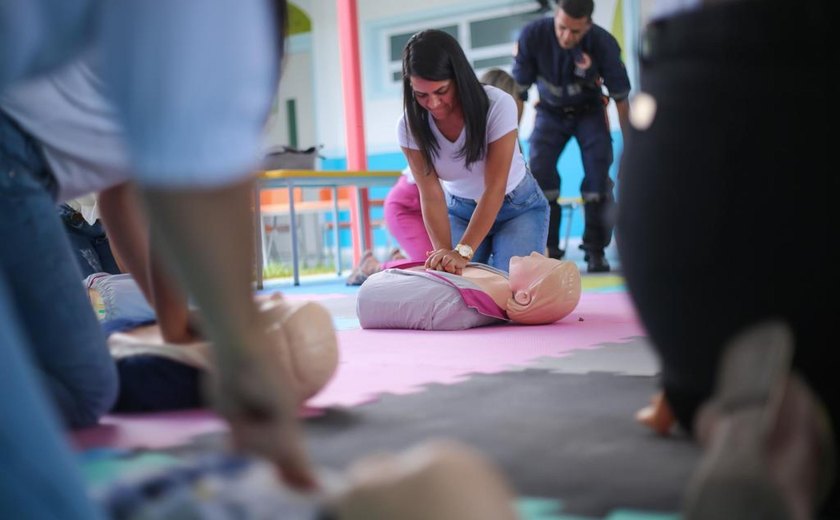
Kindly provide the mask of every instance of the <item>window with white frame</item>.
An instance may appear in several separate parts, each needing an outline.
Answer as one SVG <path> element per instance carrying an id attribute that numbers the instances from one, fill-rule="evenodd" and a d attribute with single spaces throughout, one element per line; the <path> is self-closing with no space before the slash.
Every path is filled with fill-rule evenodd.
<path id="1" fill-rule="evenodd" d="M 413 34 L 421 30 L 434 28 L 447 32 L 459 41 L 478 76 L 491 67 L 497 67 L 508 71 L 512 68 L 514 47 L 521 29 L 529 22 L 546 14 L 534 10 L 534 2 L 527 2 L 519 5 L 502 7 L 478 12 L 473 10 L 439 19 L 432 18 L 422 23 L 392 27 L 384 31 L 385 45 L 388 55 L 386 71 L 387 76 L 386 83 L 397 84 L 402 81 L 402 69 L 401 56 L 406 43 Z"/>

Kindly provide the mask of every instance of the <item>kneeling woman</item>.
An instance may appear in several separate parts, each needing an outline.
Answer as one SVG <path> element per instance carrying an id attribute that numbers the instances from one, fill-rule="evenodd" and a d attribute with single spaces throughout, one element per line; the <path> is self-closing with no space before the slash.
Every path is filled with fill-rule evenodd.
<path id="1" fill-rule="evenodd" d="M 403 51 L 404 113 L 398 125 L 398 138 L 420 192 L 423 217 L 434 248 L 425 261 L 428 268 L 459 274 L 469 261 L 485 263 L 501 270 L 507 270 L 511 257 L 544 251 L 548 222 L 548 203 L 526 165 L 517 141 L 518 111 L 514 99 L 507 93 L 495 87 L 481 85 L 457 40 L 443 31 L 427 30 L 413 35 Z"/>

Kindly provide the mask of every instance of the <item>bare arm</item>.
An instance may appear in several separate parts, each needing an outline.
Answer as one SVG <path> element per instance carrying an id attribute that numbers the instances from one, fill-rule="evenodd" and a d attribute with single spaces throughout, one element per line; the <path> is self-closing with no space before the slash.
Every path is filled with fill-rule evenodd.
<path id="1" fill-rule="evenodd" d="M 452 249 L 451 233 L 444 193 L 437 174 L 433 171 L 427 175 L 423 172 L 427 170 L 425 161 L 419 151 L 403 147 L 402 149 L 407 159 L 420 194 L 423 219 L 432 244 L 436 250 L 441 248 Z"/>
<path id="2" fill-rule="evenodd" d="M 470 246 L 475 250 L 485 237 L 491 228 L 503 203 L 513 152 L 516 142 L 517 131 L 514 130 L 488 145 L 485 169 L 485 188 L 463 236 L 457 238 L 458 242 Z M 426 268 L 442 270 L 452 273 L 461 274 L 469 261 L 453 250 L 445 205 L 440 212 L 444 215 L 443 224 L 446 228 L 450 242 L 437 242 L 432 238 L 435 251 L 426 259 Z M 421 201 L 424 198 L 422 188 L 418 182 L 421 193 Z M 424 201 L 424 219 L 427 219 Z M 430 222 L 426 220 L 428 228 Z"/>
<path id="3" fill-rule="evenodd" d="M 102 222 L 106 230 L 110 246 L 114 254 L 118 259 L 121 270 L 132 274 L 141 290 L 148 301 L 152 303 L 151 289 L 146 276 L 149 245 L 148 228 L 145 217 L 137 201 L 132 182 L 127 182 L 102 191 L 98 195 L 98 204 Z"/>
<path id="4" fill-rule="evenodd" d="M 482 242 L 493 225 L 503 204 L 514 149 L 517 144 L 517 129 L 512 131 L 488 145 L 487 156 L 485 168 L 485 188 L 463 236 L 458 242 L 471 246 L 474 250 Z"/>
<path id="5" fill-rule="evenodd" d="M 615 101 L 616 108 L 618 113 L 619 123 L 622 135 L 622 139 L 624 140 L 628 134 L 629 124 L 629 112 L 630 110 L 629 101 L 626 99 L 619 101 Z"/>
<path id="6" fill-rule="evenodd" d="M 160 237 L 160 252 L 193 294 L 202 312 L 204 330 L 209 335 L 219 371 L 214 378 L 216 408 L 229 422 L 234 440 L 243 447 L 267 457 L 276 463 L 286 481 L 296 487 L 313 488 L 314 480 L 297 419 L 293 392 L 288 382 L 280 380 L 282 361 L 276 356 L 260 322 L 252 290 L 253 249 L 252 212 L 253 179 L 229 187 L 201 190 L 169 190 L 145 189 L 143 195 L 153 232 Z"/>
<path id="7" fill-rule="evenodd" d="M 628 135 L 629 127 L 629 120 L 630 104 L 628 98 L 620 101 L 615 101 L 622 138 L 622 142 L 626 144 L 626 139 Z M 621 176 L 621 171 L 619 168 L 618 173 L 619 180 Z"/>
<path id="8" fill-rule="evenodd" d="M 98 198 L 102 220 L 109 238 L 110 244 L 123 270 L 131 273 L 149 303 L 155 310 L 162 337 L 167 343 L 187 343 L 197 340 L 197 335 L 191 325 L 187 299 L 177 280 L 170 276 L 160 260 L 151 251 L 147 218 L 141 206 L 136 187 L 130 181 L 101 192 Z"/>

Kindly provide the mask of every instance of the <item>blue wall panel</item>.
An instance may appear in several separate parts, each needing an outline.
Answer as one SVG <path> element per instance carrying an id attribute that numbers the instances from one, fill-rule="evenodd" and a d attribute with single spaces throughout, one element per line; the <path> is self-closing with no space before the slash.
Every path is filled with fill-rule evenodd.
<path id="1" fill-rule="evenodd" d="M 583 169 L 580 157 L 580 150 L 577 142 L 573 139 L 569 143 L 558 161 L 558 170 L 561 176 L 561 197 L 580 197 L 579 189 L 583 178 Z M 402 170 L 406 164 L 405 158 L 401 152 L 377 154 L 368 156 L 368 169 L 373 170 Z M 613 131 L 613 139 L 614 161 L 610 171 L 611 177 L 616 180 L 623 144 L 620 131 Z M 346 157 L 329 157 L 321 160 L 321 169 L 328 170 L 346 170 Z M 571 237 L 578 238 L 583 234 L 583 211 L 579 209 L 574 216 Z M 374 229 L 374 237 L 375 247 L 386 247 L 388 238 L 386 234 L 382 229 Z M 388 187 L 375 187 L 370 190 L 370 198 L 381 199 L 387 195 Z M 351 236 L 348 229 L 343 229 L 340 234 L 340 240 L 342 247 L 349 247 L 351 243 Z M 371 210 L 371 219 L 377 221 L 383 219 L 382 208 L 376 207 Z M 344 222 L 349 221 L 349 212 L 345 211 L 340 213 L 339 219 Z M 528 141 L 522 141 L 523 152 L 527 159 L 528 149 Z M 325 237 L 325 242 L 328 246 L 332 246 L 332 233 Z M 564 235 L 566 224 L 565 220 L 561 225 L 561 239 Z M 331 215 L 326 218 L 331 220 Z"/>

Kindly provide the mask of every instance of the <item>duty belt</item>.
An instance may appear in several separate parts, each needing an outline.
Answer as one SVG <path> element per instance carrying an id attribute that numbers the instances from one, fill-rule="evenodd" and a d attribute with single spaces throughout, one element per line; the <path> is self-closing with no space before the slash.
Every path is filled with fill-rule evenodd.
<path id="1" fill-rule="evenodd" d="M 575 105 L 559 106 L 550 104 L 545 102 L 541 102 L 536 106 L 551 113 L 571 117 L 581 114 L 587 113 L 604 107 L 604 103 L 598 101 Z"/>

